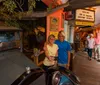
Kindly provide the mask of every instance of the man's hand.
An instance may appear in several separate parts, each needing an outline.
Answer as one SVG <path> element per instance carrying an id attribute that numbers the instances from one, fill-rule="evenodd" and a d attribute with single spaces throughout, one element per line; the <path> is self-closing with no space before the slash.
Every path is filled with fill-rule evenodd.
<path id="1" fill-rule="evenodd" d="M 70 65 L 71 64 L 66 64 L 66 68 L 69 69 Z"/>

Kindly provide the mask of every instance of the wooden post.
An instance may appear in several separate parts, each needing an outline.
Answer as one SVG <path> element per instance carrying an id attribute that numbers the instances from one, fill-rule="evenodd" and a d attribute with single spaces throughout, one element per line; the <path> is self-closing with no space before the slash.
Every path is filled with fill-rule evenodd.
<path id="1" fill-rule="evenodd" d="M 20 32 L 20 51 L 23 52 L 23 32 Z"/>
<path id="2" fill-rule="evenodd" d="M 38 56 L 34 56 L 34 61 L 37 66 L 38 66 Z"/>

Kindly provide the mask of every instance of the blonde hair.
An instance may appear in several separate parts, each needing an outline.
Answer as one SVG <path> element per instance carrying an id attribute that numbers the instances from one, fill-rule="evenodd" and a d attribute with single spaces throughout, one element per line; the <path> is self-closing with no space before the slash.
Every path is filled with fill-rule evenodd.
<path id="1" fill-rule="evenodd" d="M 63 30 L 58 33 L 58 38 L 61 33 L 64 38 L 65 36 L 65 32 Z"/>
<path id="2" fill-rule="evenodd" d="M 56 37 L 52 34 L 48 36 L 48 43 L 51 38 L 55 38 Z"/>

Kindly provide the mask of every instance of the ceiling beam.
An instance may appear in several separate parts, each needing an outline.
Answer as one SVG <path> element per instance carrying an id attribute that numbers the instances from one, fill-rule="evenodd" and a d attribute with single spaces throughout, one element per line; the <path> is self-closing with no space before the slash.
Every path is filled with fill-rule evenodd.
<path id="1" fill-rule="evenodd" d="M 63 4 L 52 9 L 48 11 L 44 11 L 36 12 L 28 13 L 24 13 L 22 19 L 29 19 L 38 18 L 45 17 L 50 14 L 58 10 L 66 7 L 69 6 L 69 3 L 65 3 L 67 4 Z"/>
<path id="2" fill-rule="evenodd" d="M 87 7 L 98 6 L 100 5 L 100 0 L 71 0 L 71 2 L 70 2 L 68 7 L 65 7 L 64 11 L 68 11 L 72 10 L 79 9 Z"/>

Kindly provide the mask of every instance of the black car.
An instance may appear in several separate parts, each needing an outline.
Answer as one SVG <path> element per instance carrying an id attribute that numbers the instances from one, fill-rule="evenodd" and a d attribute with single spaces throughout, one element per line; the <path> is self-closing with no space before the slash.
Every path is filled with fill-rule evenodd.
<path id="1" fill-rule="evenodd" d="M 62 67 L 51 68 L 46 72 L 41 68 L 36 66 L 35 64 L 22 53 L 18 50 L 16 49 L 12 49 L 14 50 L 11 50 L 0 52 L 0 77 L 1 75 L 0 81 L 0 85 L 80 85 L 80 82 L 78 77 L 69 70 L 66 69 Z"/>

